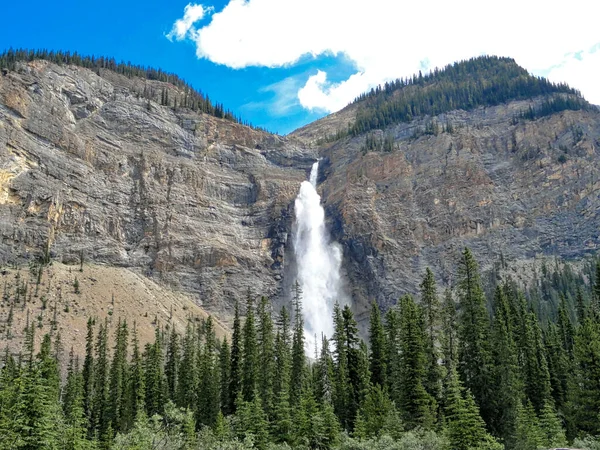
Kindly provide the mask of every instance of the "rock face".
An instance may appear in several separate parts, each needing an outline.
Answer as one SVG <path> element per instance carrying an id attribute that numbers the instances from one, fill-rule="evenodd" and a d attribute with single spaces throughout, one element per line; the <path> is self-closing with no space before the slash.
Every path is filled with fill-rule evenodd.
<path id="1" fill-rule="evenodd" d="M 277 294 L 283 273 L 285 249 L 293 215 L 292 200 L 316 156 L 314 150 L 305 150 L 297 142 L 185 109 L 174 110 L 135 95 L 145 88 L 176 90 L 175 86 L 123 76 L 105 70 L 99 73 L 73 66 L 60 66 L 36 60 L 0 77 L 0 258 L 3 263 L 19 262 L 48 253 L 51 258 L 70 264 L 82 258 L 115 266 L 134 267 L 153 278 L 194 295 L 198 302 L 212 311 L 222 311 L 232 305 L 234 300 L 244 298 L 248 289 L 256 293 Z"/>
<path id="2" fill-rule="evenodd" d="M 332 234 L 344 247 L 344 272 L 359 316 L 373 298 L 385 307 L 395 302 L 401 294 L 416 291 L 425 267 L 430 265 L 440 280 L 452 284 L 456 258 L 464 245 L 472 248 L 484 268 L 499 258 L 522 260 L 542 254 L 577 257 L 597 250 L 600 243 L 600 113 L 595 111 L 566 111 L 533 121 L 514 121 L 515 115 L 543 98 L 423 118 L 387 129 L 384 134 L 393 136 L 394 148 L 391 152 L 364 151 L 365 136 L 346 138 L 315 148 L 315 143 L 347 128 L 354 115 L 354 105 L 283 138 L 187 109 L 164 107 L 139 95 L 141 91 L 178 91 L 174 85 L 34 60 L 0 76 L 0 262 L 23 263 L 35 257 L 49 257 L 68 264 L 81 260 L 138 270 L 155 280 L 187 293 L 210 311 L 227 315 L 236 299 L 244 298 L 248 290 L 277 297 L 291 284 L 291 238 L 294 198 L 314 159 L 322 155 L 320 185 Z M 450 131 L 430 125 L 452 123 Z"/>
<path id="3" fill-rule="evenodd" d="M 535 121 L 515 120 L 515 115 L 542 99 L 468 111 L 460 111 L 399 125 L 385 131 L 394 137 L 394 150 L 390 152 L 364 152 L 365 136 L 343 139 L 321 150 L 327 163 L 321 187 L 334 235 L 343 245 L 345 266 L 359 313 L 366 310 L 369 300 L 376 299 L 382 307 L 392 304 L 403 294 L 417 291 L 426 266 L 430 266 L 444 283 L 451 285 L 460 251 L 466 246 L 471 247 L 484 269 L 503 258 L 509 261 L 527 259 L 542 255 L 554 255 L 571 258 L 598 251 L 600 243 L 600 114 L 596 111 L 565 111 Z M 423 134 L 427 124 L 439 124 L 435 133 Z M 449 133 L 441 125 L 447 123 L 453 124 Z M 310 136 L 310 125 L 300 131 Z M 344 126 L 329 123 L 331 129 Z M 343 121 L 348 112 L 339 115 Z"/>

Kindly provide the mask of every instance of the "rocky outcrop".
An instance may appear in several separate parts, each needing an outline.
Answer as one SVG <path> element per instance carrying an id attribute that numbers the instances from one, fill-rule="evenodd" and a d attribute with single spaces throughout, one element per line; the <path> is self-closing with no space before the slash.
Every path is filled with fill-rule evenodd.
<path id="1" fill-rule="evenodd" d="M 468 111 L 457 111 L 433 118 L 429 117 L 387 129 L 384 134 L 393 136 L 394 148 L 391 152 L 365 151 L 365 135 L 336 141 L 321 151 L 327 162 L 321 187 L 334 236 L 344 246 L 344 262 L 355 301 L 359 311 L 365 311 L 369 300 L 376 299 L 383 307 L 392 304 L 403 294 L 416 291 L 426 266 L 432 267 L 441 281 L 452 285 L 458 253 L 466 246 L 472 248 L 484 269 L 502 257 L 510 262 L 550 254 L 573 259 L 597 251 L 600 245 L 600 115 L 597 111 L 566 111 L 533 121 L 515 120 L 516 115 L 541 99 Z"/>
<path id="2" fill-rule="evenodd" d="M 350 125 L 356 113 L 356 104 L 301 129 L 285 138 L 186 109 L 160 106 L 161 93 L 185 95 L 176 86 L 103 71 L 36 61 L 22 64 L 0 76 L 0 262 L 7 264 L 48 257 L 66 263 L 85 261 L 133 269 L 175 289 L 183 291 L 208 310 L 226 316 L 236 299 L 244 298 L 248 289 L 277 298 L 290 288 L 293 277 L 291 242 L 294 198 L 314 159 L 322 156 L 320 185 L 332 234 L 344 247 L 344 274 L 360 320 L 372 298 L 386 308 L 403 293 L 416 291 L 426 265 L 432 267 L 441 282 L 453 284 L 456 258 L 464 246 L 471 247 L 485 269 L 498 259 L 520 261 L 542 255 L 577 257 L 597 251 L 600 241 L 600 113 L 596 111 L 566 111 L 533 121 L 514 120 L 519 113 L 542 102 L 543 98 L 422 118 L 371 134 L 392 137 L 393 151 L 366 151 L 364 135 L 322 144 Z"/>
<path id="3" fill-rule="evenodd" d="M 213 311 L 224 311 L 248 291 L 276 295 L 285 265 L 284 257 L 292 218 L 290 208 L 299 186 L 316 155 L 315 150 L 306 150 L 297 142 L 186 109 L 167 108 L 136 94 L 142 91 L 177 90 L 173 85 L 122 76 L 108 71 L 97 72 L 73 66 L 60 66 L 36 60 L 0 77 L 0 260 L 5 263 L 43 257 L 46 251 L 52 259 L 71 264 L 82 258 L 115 266 L 132 267 L 157 280 L 194 295 L 196 301 Z"/>

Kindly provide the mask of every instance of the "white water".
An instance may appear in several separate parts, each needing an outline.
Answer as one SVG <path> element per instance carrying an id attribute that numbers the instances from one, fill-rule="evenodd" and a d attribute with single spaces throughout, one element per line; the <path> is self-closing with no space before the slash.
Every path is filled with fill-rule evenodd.
<path id="1" fill-rule="evenodd" d="M 338 243 L 331 242 L 325 226 L 325 216 L 316 187 L 318 171 L 318 161 L 313 164 L 310 174 L 309 181 L 302 182 L 299 193 L 295 201 L 295 226 L 293 238 L 298 273 L 297 280 L 303 292 L 303 308 L 307 351 L 312 352 L 316 346 L 314 340 L 316 334 L 319 344 L 321 333 L 331 338 L 333 333 L 332 314 L 335 301 L 342 303 L 342 294 L 340 274 L 340 269 L 342 258 L 342 252 Z"/>

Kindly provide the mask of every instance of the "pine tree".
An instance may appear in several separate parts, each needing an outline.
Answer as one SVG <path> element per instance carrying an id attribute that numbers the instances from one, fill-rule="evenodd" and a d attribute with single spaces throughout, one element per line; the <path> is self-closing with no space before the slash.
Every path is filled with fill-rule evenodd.
<path id="1" fill-rule="evenodd" d="M 400 365 L 400 383 L 401 389 L 399 399 L 399 407 L 407 427 L 412 428 L 418 426 L 429 427 L 434 423 L 435 400 L 425 391 L 424 382 L 426 378 L 425 366 L 426 358 L 424 347 L 425 330 L 423 328 L 422 316 L 419 309 L 410 296 L 405 296 L 400 299 L 400 350 L 401 354 Z"/>
<path id="2" fill-rule="evenodd" d="M 544 345 L 542 339 L 541 330 L 537 318 L 533 312 L 525 316 L 525 328 L 524 367 L 524 378 L 525 392 L 536 411 L 541 411 L 542 407 L 550 398 L 550 376 L 547 363 Z"/>
<path id="3" fill-rule="evenodd" d="M 110 373 L 109 381 L 110 393 L 109 419 L 112 423 L 112 426 L 115 431 L 125 431 L 126 425 L 124 418 L 125 403 L 126 403 L 125 391 L 128 377 L 127 368 L 128 330 L 126 322 L 118 323 L 116 336 L 114 353 Z"/>
<path id="4" fill-rule="evenodd" d="M 582 290 L 581 287 L 577 287 L 576 305 L 577 319 L 579 324 L 582 324 L 587 314 L 586 312 L 586 308 Z"/>
<path id="5" fill-rule="evenodd" d="M 248 292 L 247 299 L 247 304 L 246 317 L 243 329 L 243 349 L 242 392 L 243 397 L 246 402 L 251 402 L 254 398 L 257 389 L 258 373 L 258 354 L 257 337 L 254 312 L 254 307 L 252 295 Z"/>
<path id="6" fill-rule="evenodd" d="M 166 389 L 166 397 L 170 400 L 176 401 L 177 395 L 177 389 L 179 372 L 180 358 L 180 338 L 173 325 L 171 331 L 167 350 L 165 367 Z"/>
<path id="7" fill-rule="evenodd" d="M 574 329 L 568 313 L 567 308 L 565 296 L 561 292 L 560 297 L 560 301 L 558 313 L 558 318 L 557 323 L 562 345 L 569 355 L 572 355 L 573 349 L 574 333 Z"/>
<path id="8" fill-rule="evenodd" d="M 479 410 L 470 392 L 464 390 L 454 368 L 452 368 L 448 377 L 448 381 L 446 389 L 446 401 L 445 414 L 448 437 L 453 450 L 469 450 L 482 447 L 483 443 L 493 442 L 490 436 L 486 433 L 485 424 L 480 415 Z"/>
<path id="9" fill-rule="evenodd" d="M 230 373 L 229 396 L 230 403 L 228 409 L 229 413 L 234 413 L 236 409 L 235 402 L 242 387 L 242 359 L 243 355 L 242 350 L 242 340 L 238 301 L 236 299 L 234 310 L 234 315 L 232 339 L 231 352 L 231 368 Z"/>
<path id="10" fill-rule="evenodd" d="M 187 323 L 183 344 L 182 357 L 180 361 L 179 374 L 179 380 L 177 387 L 176 405 L 184 408 L 188 408 L 192 411 L 196 411 L 197 407 L 197 391 L 198 379 L 197 356 L 197 348 L 194 329 L 191 322 Z"/>
<path id="11" fill-rule="evenodd" d="M 109 425 L 109 389 L 108 380 L 109 364 L 107 350 L 108 333 L 107 326 L 107 322 L 99 327 L 95 350 L 96 358 L 95 357 L 93 388 L 94 395 L 92 399 L 92 422 L 93 428 L 101 438 L 105 435 Z"/>
<path id="12" fill-rule="evenodd" d="M 537 450 L 544 447 L 544 437 L 537 417 L 535 411 L 530 401 L 524 406 L 520 403 L 517 410 L 516 433 L 514 447 L 520 450 Z"/>
<path id="13" fill-rule="evenodd" d="M 293 424 L 291 415 L 290 396 L 291 362 L 291 354 L 289 330 L 289 317 L 284 306 L 280 314 L 278 322 L 278 330 L 275 343 L 276 371 L 277 375 L 274 385 L 274 402 L 272 426 L 271 427 L 272 434 L 277 442 L 291 443 L 293 439 Z"/>
<path id="14" fill-rule="evenodd" d="M 400 381 L 400 345 L 399 334 L 400 320 L 397 307 L 393 307 L 387 311 L 385 319 L 386 345 L 386 364 L 387 372 L 386 376 L 387 384 L 391 399 L 397 404 L 399 404 L 401 390 Z"/>
<path id="15" fill-rule="evenodd" d="M 258 394 L 252 396 L 253 398 L 251 402 L 244 401 L 241 392 L 236 402 L 238 403 L 237 422 L 236 428 L 239 438 L 244 439 L 251 436 L 253 440 L 255 447 L 260 450 L 265 450 L 269 439 L 268 421 L 265 413 L 262 407 L 262 403 Z"/>
<path id="16" fill-rule="evenodd" d="M 164 406 L 164 376 L 163 365 L 162 344 L 160 332 L 157 328 L 155 331 L 155 339 L 153 344 L 147 344 L 144 353 L 144 360 L 145 404 L 147 415 L 151 417 L 156 414 L 161 414 Z"/>
<path id="17" fill-rule="evenodd" d="M 544 341 L 547 358 L 548 368 L 550 379 L 551 394 L 557 409 L 564 413 L 564 409 L 570 396 L 569 381 L 572 376 L 573 370 L 571 366 L 571 361 L 566 351 L 563 347 L 559 335 L 558 326 L 554 323 L 548 323 L 544 336 Z"/>
<path id="18" fill-rule="evenodd" d="M 359 434 L 361 438 L 378 437 L 384 428 L 387 420 L 394 412 L 394 406 L 387 393 L 378 383 L 371 386 L 361 405 L 357 418 L 355 426 L 355 435 Z"/>
<path id="19" fill-rule="evenodd" d="M 232 413 L 229 411 L 230 403 L 230 393 L 229 388 L 231 368 L 231 356 L 230 349 L 227 338 L 224 337 L 219 349 L 220 393 L 220 399 L 221 413 L 224 415 Z"/>
<path id="20" fill-rule="evenodd" d="M 258 308 L 258 325 L 257 329 L 258 335 L 258 353 L 259 369 L 258 390 L 263 403 L 263 407 L 269 417 L 273 407 L 273 386 L 275 375 L 275 362 L 274 345 L 273 322 L 270 310 L 270 303 L 267 297 L 262 296 Z"/>
<path id="21" fill-rule="evenodd" d="M 315 397 L 321 405 L 327 404 L 333 407 L 334 395 L 334 385 L 335 381 L 334 368 L 334 361 L 329 346 L 329 341 L 325 335 L 322 339 L 320 356 L 316 366 L 317 379 L 314 383 L 315 387 Z"/>
<path id="22" fill-rule="evenodd" d="M 438 363 L 440 356 L 438 350 L 439 337 L 438 333 L 440 322 L 440 307 L 435 280 L 433 273 L 428 267 L 422 282 L 420 286 L 421 290 L 421 301 L 424 312 L 423 316 L 426 338 L 424 342 L 425 355 L 425 369 L 426 375 L 424 385 L 427 392 L 438 402 L 441 400 L 442 390 L 442 383 L 443 373 Z"/>
<path id="23" fill-rule="evenodd" d="M 84 411 L 88 421 L 90 436 L 93 432 L 92 411 L 92 403 L 94 395 L 94 338 L 93 322 L 91 318 L 88 318 L 87 324 L 86 345 L 86 351 L 82 373 L 83 381 Z"/>
<path id="24" fill-rule="evenodd" d="M 18 399 L 15 405 L 15 420 L 12 427 L 21 442 L 20 448 L 27 449 L 46 449 L 51 450 L 59 448 L 59 429 L 57 425 L 61 421 L 60 406 L 52 385 L 49 385 L 42 375 L 40 366 L 34 363 L 24 370 L 18 393 Z"/>
<path id="25" fill-rule="evenodd" d="M 71 350 L 63 401 L 63 408 L 65 420 L 65 432 L 63 436 L 63 442 L 66 449 L 71 450 L 79 450 L 91 447 L 86 438 L 87 428 L 87 421 L 85 416 L 83 399 L 83 378 L 78 366 L 80 365 L 73 355 L 73 348 Z"/>
<path id="26" fill-rule="evenodd" d="M 343 428 L 347 430 L 351 430 L 354 417 L 351 410 L 352 391 L 350 381 L 348 354 L 347 343 L 344 324 L 344 320 L 340 306 L 336 303 L 334 307 L 333 317 L 334 327 L 334 334 L 333 338 L 334 346 L 335 376 L 334 387 L 334 410 Z"/>
<path id="27" fill-rule="evenodd" d="M 217 370 L 216 347 L 216 339 L 213 326 L 212 317 L 209 316 L 205 326 L 205 345 L 201 357 L 200 366 L 197 423 L 211 427 L 215 425 L 219 411 L 219 371 Z"/>
<path id="28" fill-rule="evenodd" d="M 542 433 L 542 446 L 545 448 L 550 448 L 563 447 L 567 445 L 565 433 L 560 420 L 554 407 L 553 406 L 551 400 L 545 404 L 540 413 L 539 420 L 540 429 Z"/>
<path id="29" fill-rule="evenodd" d="M 458 369 L 465 387 L 472 392 L 476 402 L 481 410 L 481 415 L 487 423 L 490 419 L 491 411 L 491 355 L 489 344 L 489 338 L 490 322 L 486 307 L 485 299 L 478 272 L 477 264 L 470 250 L 466 248 L 462 254 L 459 267 L 459 279 L 458 288 L 460 313 L 458 334 L 459 342 L 459 364 Z"/>
<path id="30" fill-rule="evenodd" d="M 457 335 L 458 325 L 458 320 L 456 306 L 451 291 L 447 289 L 444 296 L 444 301 L 442 313 L 442 324 L 441 328 L 442 340 L 442 352 L 443 364 L 446 371 L 446 375 L 450 373 L 452 367 L 457 368 L 458 364 L 458 339 Z"/>
<path id="31" fill-rule="evenodd" d="M 588 317 L 579 328 L 575 338 L 574 352 L 575 368 L 575 382 L 576 390 L 574 394 L 577 407 L 575 413 L 575 420 L 578 428 L 584 432 L 594 436 L 600 434 L 600 421 L 598 417 L 600 409 L 600 324 Z"/>
<path id="32" fill-rule="evenodd" d="M 132 354 L 126 391 L 126 406 L 124 414 L 125 429 L 129 429 L 134 425 L 135 421 L 145 414 L 145 382 L 143 368 L 143 362 L 140 353 L 136 322 L 134 322 L 132 336 Z"/>
<path id="33" fill-rule="evenodd" d="M 302 307 L 302 292 L 299 283 L 296 281 L 294 289 L 293 308 L 294 306 L 294 320 L 292 342 L 291 379 L 290 386 L 290 401 L 292 408 L 299 405 L 300 396 L 303 390 L 305 382 L 305 374 L 304 325 Z"/>
<path id="34" fill-rule="evenodd" d="M 380 311 L 377 303 L 373 300 L 371 307 L 371 311 L 369 327 L 369 343 L 370 351 L 369 356 L 371 379 L 371 383 L 382 387 L 386 386 L 386 374 L 387 370 L 385 352 L 386 345 L 384 328 L 381 319 Z"/>
<path id="35" fill-rule="evenodd" d="M 520 379 L 517 353 L 510 314 L 510 308 L 502 287 L 496 286 L 494 298 L 494 316 L 491 335 L 493 368 L 493 412 L 490 419 L 490 427 L 494 434 L 501 437 L 506 442 L 510 442 L 515 430 L 517 407 L 521 400 L 522 384 Z"/>

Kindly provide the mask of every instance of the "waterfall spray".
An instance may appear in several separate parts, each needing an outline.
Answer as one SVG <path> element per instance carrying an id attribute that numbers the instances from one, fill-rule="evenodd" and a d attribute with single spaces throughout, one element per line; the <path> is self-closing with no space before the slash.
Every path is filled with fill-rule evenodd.
<path id="1" fill-rule="evenodd" d="M 315 348 L 314 337 L 323 334 L 330 338 L 333 333 L 332 314 L 334 305 L 336 301 L 342 302 L 342 294 L 340 274 L 340 269 L 342 258 L 342 252 L 338 243 L 331 242 L 325 226 L 325 214 L 316 189 L 319 161 L 313 164 L 310 174 L 309 181 L 302 182 L 299 193 L 295 201 L 295 226 L 293 240 L 298 272 L 297 279 L 303 293 L 303 306 L 306 343 L 309 351 Z"/>

